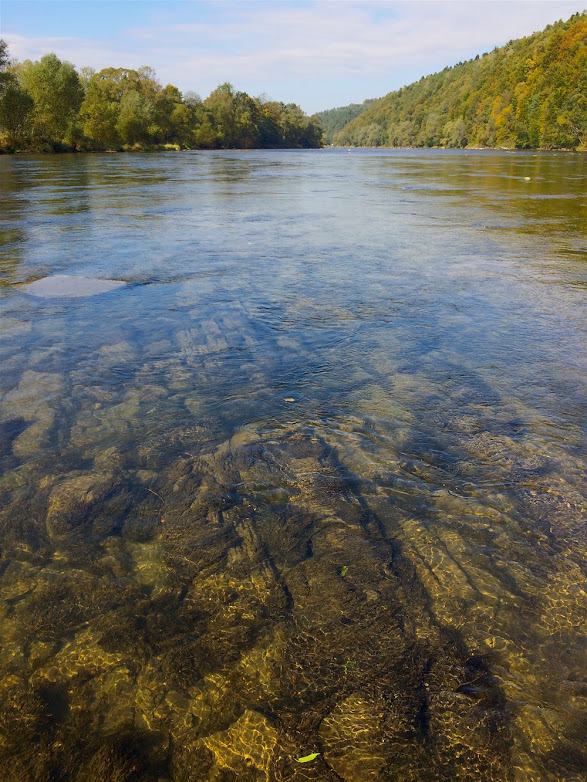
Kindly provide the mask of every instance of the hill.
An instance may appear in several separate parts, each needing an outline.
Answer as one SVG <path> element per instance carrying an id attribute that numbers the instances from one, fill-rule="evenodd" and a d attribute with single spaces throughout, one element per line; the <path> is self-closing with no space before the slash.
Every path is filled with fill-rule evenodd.
<path id="1" fill-rule="evenodd" d="M 421 79 L 376 101 L 334 136 L 334 144 L 344 146 L 389 147 L 454 147 L 477 146 L 510 148 L 587 149 L 587 12 L 575 15 L 565 22 L 559 21 L 528 37 L 511 41 L 504 46 Z"/>
<path id="2" fill-rule="evenodd" d="M 360 104 L 352 103 L 346 106 L 334 108 L 317 113 L 317 115 L 324 130 L 324 141 L 328 144 L 332 143 L 334 135 L 352 120 L 358 116 L 370 106 L 377 99 L 367 99 Z"/>

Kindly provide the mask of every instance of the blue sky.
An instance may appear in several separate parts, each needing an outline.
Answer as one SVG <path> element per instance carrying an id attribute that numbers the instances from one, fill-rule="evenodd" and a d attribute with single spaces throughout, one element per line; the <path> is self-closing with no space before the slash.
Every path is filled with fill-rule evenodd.
<path id="1" fill-rule="evenodd" d="M 11 55 L 19 60 L 36 59 L 50 51 L 80 67 L 87 65 L 95 68 L 153 66 L 161 82 L 174 84 L 184 91 L 194 90 L 204 97 L 221 82 L 230 81 L 240 90 L 300 104 L 307 113 L 383 95 L 420 77 L 532 32 L 584 9 L 583 3 L 570 0 L 403 0 L 397 3 L 386 0 L 214 0 L 210 3 L 191 0 L 145 1 L 141 0 L 0 0 L 0 36 L 8 42 Z"/>

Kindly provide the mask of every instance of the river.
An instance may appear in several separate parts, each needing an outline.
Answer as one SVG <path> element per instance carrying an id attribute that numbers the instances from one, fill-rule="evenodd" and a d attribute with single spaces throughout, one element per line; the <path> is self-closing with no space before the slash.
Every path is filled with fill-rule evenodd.
<path id="1" fill-rule="evenodd" d="M 587 255 L 587 156 L 556 153 L 326 149 L 0 157 L 0 756 L 5 782 L 184 782 L 497 780 L 575 782 L 585 771 L 585 457 L 585 262 Z M 94 295 L 62 296 L 63 276 L 119 280 L 126 284 Z M 30 283 L 56 276 L 57 290 L 41 296 Z"/>

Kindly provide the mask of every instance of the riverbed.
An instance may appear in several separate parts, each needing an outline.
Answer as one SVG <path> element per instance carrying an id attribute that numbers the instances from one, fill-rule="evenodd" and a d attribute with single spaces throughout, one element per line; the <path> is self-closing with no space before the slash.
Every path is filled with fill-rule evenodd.
<path id="1" fill-rule="evenodd" d="M 0 157 L 0 758 L 7 782 L 70 780 L 259 782 L 263 780 L 479 780 L 580 781 L 585 769 L 585 429 L 585 261 L 587 257 L 586 156 L 551 153 L 332 149 Z M 123 282 L 78 289 L 71 278 Z M 52 279 L 46 296 L 27 285 Z"/>

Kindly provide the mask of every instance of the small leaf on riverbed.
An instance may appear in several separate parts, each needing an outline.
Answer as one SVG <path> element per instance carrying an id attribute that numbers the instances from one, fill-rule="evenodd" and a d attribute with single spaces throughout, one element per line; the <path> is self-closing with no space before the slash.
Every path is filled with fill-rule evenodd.
<path id="1" fill-rule="evenodd" d="M 340 574 L 343 578 L 345 576 L 348 571 L 348 566 L 343 566 L 341 569 Z"/>
<path id="2" fill-rule="evenodd" d="M 309 762 L 313 760 L 317 757 L 318 757 L 320 753 L 313 753 L 308 755 L 301 758 L 296 758 L 296 762 L 300 763 L 304 763 Z"/>

